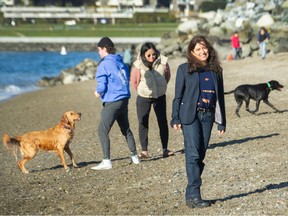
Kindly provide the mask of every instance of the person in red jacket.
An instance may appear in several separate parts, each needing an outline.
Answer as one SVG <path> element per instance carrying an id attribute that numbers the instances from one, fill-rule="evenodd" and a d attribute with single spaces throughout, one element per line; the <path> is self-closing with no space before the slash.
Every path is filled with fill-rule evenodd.
<path id="1" fill-rule="evenodd" d="M 241 52 L 240 54 L 241 50 L 239 36 L 237 31 L 236 31 L 231 38 L 231 43 L 233 51 L 233 59 L 235 60 L 241 57 Z"/>

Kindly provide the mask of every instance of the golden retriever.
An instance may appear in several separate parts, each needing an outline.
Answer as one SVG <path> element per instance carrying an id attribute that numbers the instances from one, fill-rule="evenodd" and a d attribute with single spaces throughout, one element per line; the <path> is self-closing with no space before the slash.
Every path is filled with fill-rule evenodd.
<path id="1" fill-rule="evenodd" d="M 67 165 L 64 158 L 64 150 L 68 153 L 74 167 L 78 167 L 75 161 L 72 153 L 70 149 L 69 144 L 73 137 L 74 133 L 75 125 L 75 121 L 79 121 L 81 118 L 81 113 L 77 113 L 73 111 L 68 111 L 63 114 L 60 122 L 54 127 L 47 130 L 39 131 L 35 131 L 27 133 L 21 136 L 16 136 L 15 138 L 11 138 L 6 134 L 3 135 L 3 143 L 5 147 L 9 150 L 13 150 L 15 156 L 17 155 L 15 146 L 20 147 L 20 150 L 23 157 L 18 163 L 19 167 L 23 173 L 29 173 L 24 166 L 26 162 L 32 159 L 37 154 L 38 150 L 53 151 L 57 153 L 65 170 L 68 169 Z"/>

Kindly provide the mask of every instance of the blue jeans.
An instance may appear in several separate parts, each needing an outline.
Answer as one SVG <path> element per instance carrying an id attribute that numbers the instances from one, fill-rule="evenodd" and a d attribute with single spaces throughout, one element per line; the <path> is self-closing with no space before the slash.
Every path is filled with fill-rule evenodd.
<path id="1" fill-rule="evenodd" d="M 238 58 L 238 48 L 234 48 L 232 49 L 233 53 L 233 60 L 239 59 Z"/>
<path id="2" fill-rule="evenodd" d="M 186 202 L 193 198 L 197 197 L 201 197 L 200 188 L 202 183 L 201 176 L 205 165 L 203 161 L 205 157 L 209 142 L 213 125 L 214 119 L 214 113 L 210 112 L 197 112 L 197 116 L 195 120 L 192 124 L 186 125 L 182 125 L 182 129 L 184 137 L 185 153 L 186 167 L 186 171 L 188 182 L 186 189 L 186 195 L 185 193 Z"/>
<path id="3" fill-rule="evenodd" d="M 260 54 L 262 59 L 265 59 L 266 55 L 266 41 L 265 43 L 264 41 L 260 43 Z"/>

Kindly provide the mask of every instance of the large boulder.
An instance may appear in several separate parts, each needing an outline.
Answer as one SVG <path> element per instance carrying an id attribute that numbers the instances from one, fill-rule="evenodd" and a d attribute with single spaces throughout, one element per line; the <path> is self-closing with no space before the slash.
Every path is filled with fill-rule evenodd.
<path id="1" fill-rule="evenodd" d="M 198 21 L 194 19 L 190 20 L 186 22 L 180 24 L 177 29 L 179 31 L 177 32 L 189 34 L 194 33 L 194 34 L 198 32 Z"/>
<path id="2" fill-rule="evenodd" d="M 229 46 L 224 46 L 217 42 L 213 44 L 214 49 L 216 50 L 220 59 L 223 60 L 227 59 L 228 55 L 232 53 L 232 48 Z"/>
<path id="3" fill-rule="evenodd" d="M 242 53 L 241 58 L 245 58 L 250 56 L 252 54 L 252 50 L 249 44 L 244 44 L 242 47 Z"/>
<path id="4" fill-rule="evenodd" d="M 256 24 L 258 27 L 262 27 L 263 26 L 267 28 L 271 26 L 274 22 L 274 20 L 270 14 L 269 13 L 265 13 L 267 14 L 262 15 L 259 20 L 258 20 Z"/>
<path id="5" fill-rule="evenodd" d="M 283 38 L 279 39 L 276 45 L 273 49 L 272 51 L 275 53 L 288 52 L 288 41 L 287 37 L 285 38 Z"/>
<path id="6" fill-rule="evenodd" d="M 288 22 L 279 22 L 272 24 L 270 28 L 271 32 L 271 38 L 273 38 L 273 40 L 278 40 L 282 38 L 287 38 L 288 32 Z"/>

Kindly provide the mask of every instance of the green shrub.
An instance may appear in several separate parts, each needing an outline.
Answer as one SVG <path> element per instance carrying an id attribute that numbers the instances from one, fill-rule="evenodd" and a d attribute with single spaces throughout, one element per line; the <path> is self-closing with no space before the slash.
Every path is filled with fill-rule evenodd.
<path id="1" fill-rule="evenodd" d="M 222 0 L 223 1 L 219 0 L 218 0 L 216 1 L 203 1 L 199 7 L 199 11 L 205 12 L 210 11 L 217 11 L 219 9 L 225 9 L 227 2 Z"/>
<path id="2" fill-rule="evenodd" d="M 176 18 L 173 14 L 169 13 L 135 13 L 133 19 L 135 23 L 153 23 L 168 22 L 166 23 L 176 22 Z"/>

